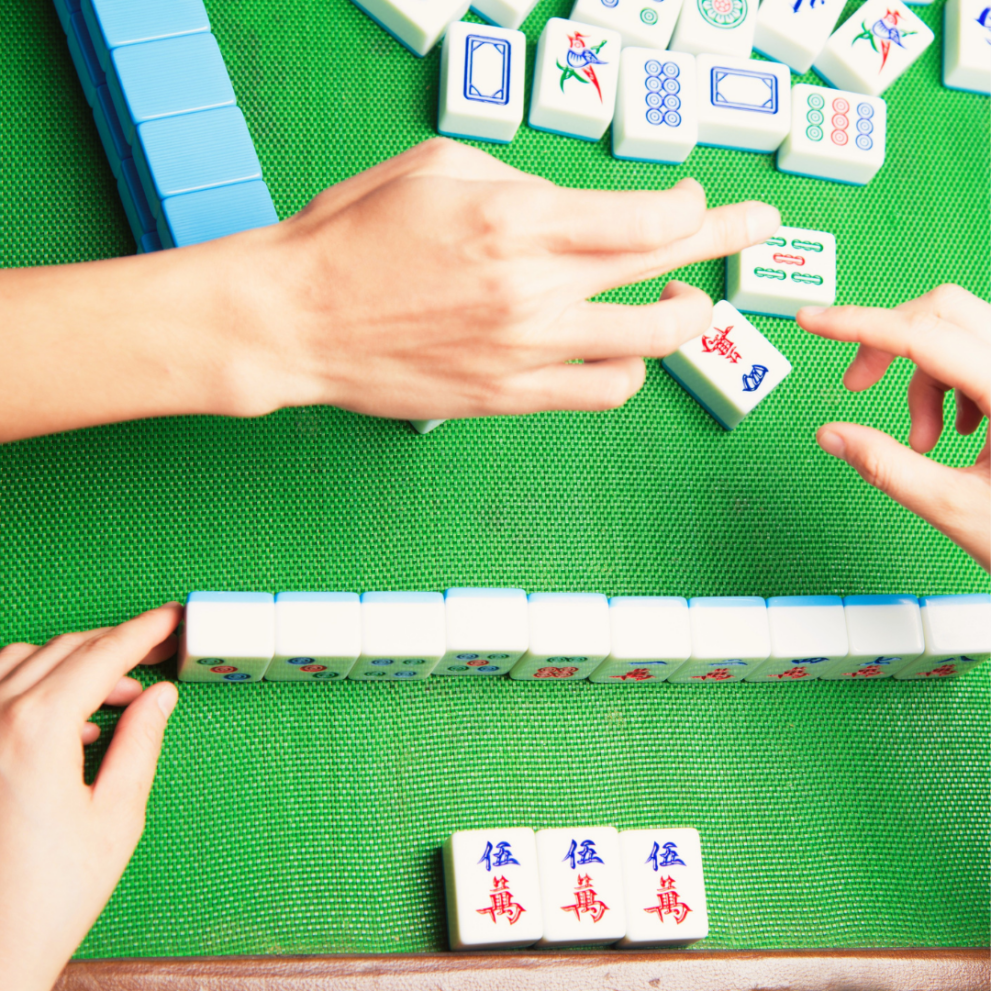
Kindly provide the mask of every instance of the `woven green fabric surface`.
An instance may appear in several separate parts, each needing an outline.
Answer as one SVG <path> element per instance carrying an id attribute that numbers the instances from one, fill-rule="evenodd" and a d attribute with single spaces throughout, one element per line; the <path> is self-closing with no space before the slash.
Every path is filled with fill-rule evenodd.
<path id="1" fill-rule="evenodd" d="M 140 847 L 109 905 L 79 951 L 79 956 L 414 951 L 446 947 L 439 846 L 450 831 L 480 825 L 691 824 L 701 831 L 711 915 L 710 947 L 976 945 L 987 942 L 990 667 L 948 683 L 616 687 L 434 679 L 417 685 L 180 686 Z M 747 422 L 727 436 L 652 361 L 643 391 L 621 410 L 601 415 L 557 414 L 450 424 L 422 439 L 404 425 L 326 409 L 289 410 L 255 421 L 180 418 L 97 429 L 0 447 L 0 643 L 110 623 L 193 589 L 441 589 L 454 583 L 682 595 L 986 591 L 987 577 L 954 546 L 816 449 L 814 428 L 836 417 L 866 422 L 906 439 L 908 366 L 899 361 L 883 383 L 863 395 L 848 395 L 839 382 L 852 348 L 807 337 L 792 321 L 755 318 L 796 370 Z M 839 241 L 839 300 L 886 306 L 950 280 L 988 297 L 988 100 L 940 87 L 942 6 L 915 8 L 938 34 L 928 53 L 889 92 L 888 164 L 864 190 L 778 174 L 771 157 L 700 148 L 679 169 L 613 161 L 606 140 L 591 145 L 522 128 L 511 146 L 490 150 L 511 164 L 571 186 L 664 188 L 686 174 L 702 181 L 713 204 L 757 196 L 779 205 L 786 223 L 834 231 Z M 320 190 L 433 134 L 440 56 L 415 60 L 346 0 L 209 2 L 208 10 L 282 217 Z M 68 262 L 133 252 L 118 196 L 50 3 L 0 0 L 5 72 L 0 77 L 0 266 Z M 948 433 L 934 455 L 954 465 L 972 460 L 982 441 Z M 569 12 L 568 0 L 542 0 L 525 25 L 531 61 L 544 19 Z M 710 261 L 680 274 L 719 299 L 723 266 Z M 611 298 L 638 303 L 657 297 L 660 282 L 617 290 Z M 91 775 L 103 752 L 98 744 L 86 756 Z M 141 677 L 175 677 L 169 666 Z"/>

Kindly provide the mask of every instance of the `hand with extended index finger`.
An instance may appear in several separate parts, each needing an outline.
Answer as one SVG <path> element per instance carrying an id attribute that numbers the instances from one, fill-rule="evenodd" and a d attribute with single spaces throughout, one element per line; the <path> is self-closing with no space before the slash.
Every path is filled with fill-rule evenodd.
<path id="1" fill-rule="evenodd" d="M 820 428 L 817 438 L 824 451 L 850 463 L 863 478 L 939 529 L 989 571 L 991 562 L 991 435 L 987 435 L 974 465 L 953 469 L 923 456 L 934 448 L 943 430 L 943 402 L 946 391 L 956 391 L 956 431 L 968 435 L 974 433 L 991 413 L 991 305 L 957 286 L 945 285 L 889 310 L 849 306 L 824 309 L 808 307 L 799 311 L 797 321 L 809 332 L 836 340 L 860 342 L 858 353 L 845 374 L 844 384 L 853 391 L 865 390 L 880 380 L 895 357 L 906 357 L 917 366 L 907 396 L 912 423 L 908 448 L 873 428 L 849 423 L 829 423 Z"/>
<path id="2" fill-rule="evenodd" d="M 551 409 L 602 409 L 620 405 L 636 392 L 644 378 L 643 356 L 663 356 L 708 327 L 712 303 L 703 292 L 672 282 L 656 304 L 634 306 L 586 302 L 590 296 L 703 259 L 720 257 L 768 237 L 781 222 L 777 210 L 762 203 L 742 203 L 707 211 L 703 189 L 691 179 L 663 191 L 606 191 L 563 188 L 512 168 L 476 149 L 438 138 L 324 191 L 296 216 L 274 229 L 244 256 L 246 299 L 221 342 L 244 402 L 238 412 L 261 413 L 285 405 L 326 403 L 378 416 L 422 419 L 522 413 Z"/>
<path id="3" fill-rule="evenodd" d="M 145 810 L 166 723 L 178 697 L 174 685 L 164 681 L 144 689 L 126 673 L 137 664 L 156 664 L 176 651 L 174 631 L 183 611 L 171 603 L 117 627 L 64 635 L 43 646 L 17 643 L 0 650 L 0 973 L 5 991 L 47 991 L 110 897 L 142 833 Z M 125 706 L 93 786 L 84 784 L 82 744 L 96 740 L 100 728 L 87 720 L 101 704 Z"/>

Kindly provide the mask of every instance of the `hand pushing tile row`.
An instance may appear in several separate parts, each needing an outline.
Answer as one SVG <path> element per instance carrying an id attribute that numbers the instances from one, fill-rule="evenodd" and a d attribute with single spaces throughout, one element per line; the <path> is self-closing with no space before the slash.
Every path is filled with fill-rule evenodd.
<path id="1" fill-rule="evenodd" d="M 520 827 L 464 831 L 453 834 L 442 848 L 450 943 L 453 950 L 515 948 L 528 946 L 557 947 L 618 943 L 619 947 L 684 946 L 708 936 L 708 920 L 699 834 L 692 828 L 639 829 L 619 832 L 613 827 L 550 828 L 538 831 Z"/>
<path id="2" fill-rule="evenodd" d="M 140 251 L 190 245 L 278 221 L 244 117 L 239 107 L 202 0 L 81 0 L 55 0 L 71 53 L 121 195 L 127 217 Z"/>
<path id="3" fill-rule="evenodd" d="M 416 681 L 432 676 L 509 677 L 515 680 L 582 680 L 615 685 L 660 683 L 699 684 L 742 681 L 776 683 L 822 680 L 939 679 L 967 672 L 991 654 L 991 594 L 916 597 L 909 595 L 758 597 L 612 597 L 590 593 L 530 593 L 510 588 L 452 588 L 444 592 L 280 592 L 194 592 L 189 595 L 179 657 L 179 680 L 191 682 L 326 681 Z"/>

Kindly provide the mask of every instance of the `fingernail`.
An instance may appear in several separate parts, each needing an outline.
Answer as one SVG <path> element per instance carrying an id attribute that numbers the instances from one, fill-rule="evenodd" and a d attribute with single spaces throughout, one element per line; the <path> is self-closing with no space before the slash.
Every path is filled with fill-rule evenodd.
<path id="1" fill-rule="evenodd" d="M 161 710 L 166 717 L 169 717 L 174 709 L 178 699 L 177 691 L 173 688 L 171 691 L 165 690 L 159 690 L 157 701 Z"/>
<path id="2" fill-rule="evenodd" d="M 846 448 L 845 442 L 841 435 L 832 431 L 821 431 L 818 437 L 818 441 L 822 449 L 827 453 L 837 458 L 844 459 Z"/>
<path id="3" fill-rule="evenodd" d="M 810 316 L 814 317 L 826 312 L 826 307 L 818 306 L 803 306 L 800 312 L 805 316 Z"/>
<path id="4" fill-rule="evenodd" d="M 756 201 L 750 203 L 747 213 L 747 225 L 748 235 L 753 243 L 764 240 L 775 232 L 781 224 L 781 220 L 779 212 L 776 208 L 766 203 Z"/>

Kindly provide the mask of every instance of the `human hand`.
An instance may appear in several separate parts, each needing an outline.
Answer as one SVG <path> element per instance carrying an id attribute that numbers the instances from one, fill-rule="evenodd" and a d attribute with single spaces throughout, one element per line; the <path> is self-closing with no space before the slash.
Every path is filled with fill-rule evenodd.
<path id="1" fill-rule="evenodd" d="M 156 664 L 176 651 L 175 630 L 183 610 L 171 603 L 115 627 L 60 636 L 41 647 L 17 642 L 0 651 L 0 972 L 4 991 L 48 991 L 111 895 L 143 831 L 145 810 L 166 723 L 178 697 L 175 686 L 167 681 L 145 688 L 124 674 L 137 664 Z M 95 741 L 100 728 L 86 720 L 102 704 L 125 706 L 93 786 L 84 785 L 82 744 Z"/>
<path id="2" fill-rule="evenodd" d="M 820 428 L 816 437 L 823 450 L 850 463 L 868 483 L 884 492 L 945 534 L 988 571 L 991 563 L 991 434 L 971 467 L 951 468 L 923 456 L 934 448 L 943 431 L 943 400 L 948 389 L 956 390 L 956 431 L 966 435 L 974 433 L 991 410 L 991 305 L 956 285 L 942 285 L 919 298 L 901 304 L 892 310 L 846 306 L 823 309 L 809 306 L 799 311 L 797 321 L 806 330 L 829 339 L 860 343 L 857 355 L 845 373 L 844 383 L 852 392 L 865 390 L 881 379 L 896 356 L 906 357 L 917 366 L 907 395 L 912 424 L 907 448 L 879 430 L 851 423 L 829 423 Z"/>
<path id="3" fill-rule="evenodd" d="M 436 138 L 323 192 L 295 217 L 260 234 L 244 253 L 244 292 L 222 337 L 213 342 L 224 349 L 240 376 L 241 413 L 260 414 L 281 406 L 325 403 L 376 416 L 423 419 L 523 413 L 552 409 L 598 410 L 621 405 L 642 386 L 644 356 L 664 356 L 708 327 L 713 303 L 703 292 L 678 282 L 669 283 L 657 304 L 634 306 L 586 302 L 590 296 L 703 259 L 719 257 L 770 237 L 781 222 L 776 208 L 754 201 L 706 211 L 704 190 L 688 178 L 669 190 L 620 192 L 563 188 L 515 169 L 476 149 Z M 211 254 L 231 250 L 221 242 L 197 248 L 208 267 Z"/>

